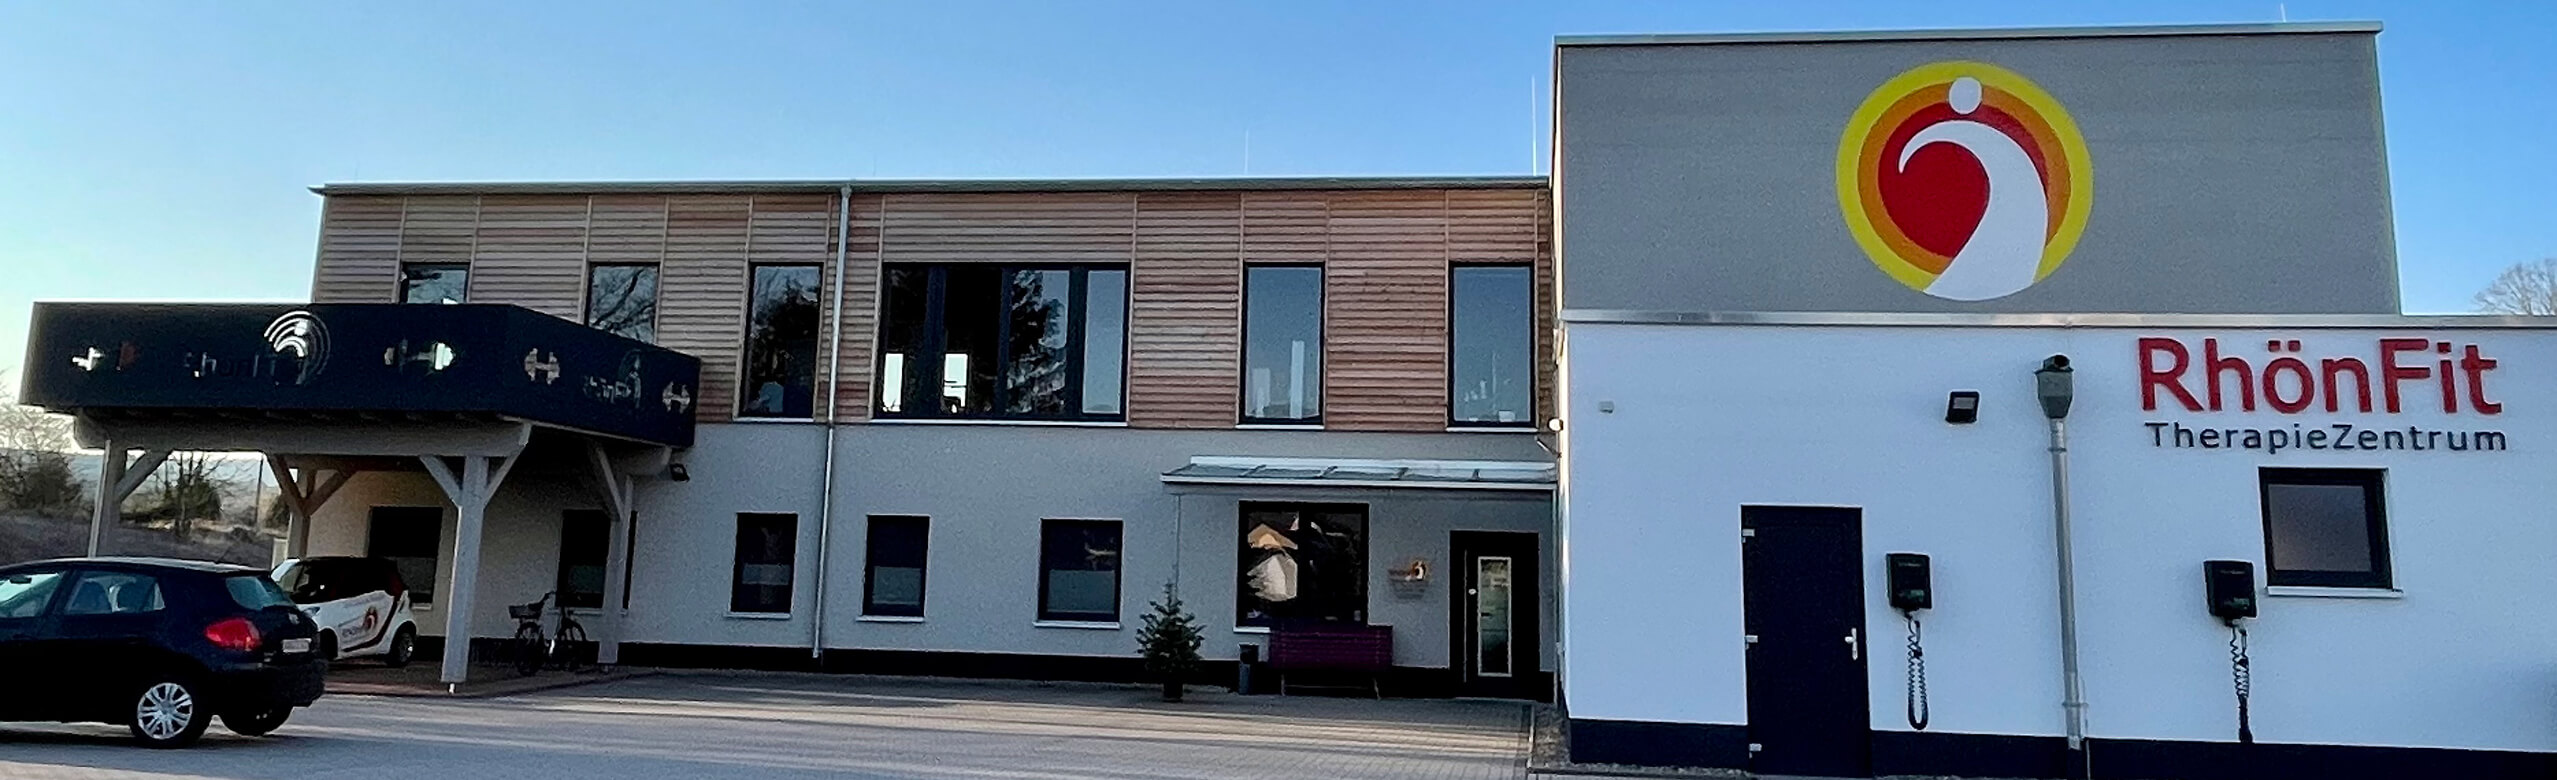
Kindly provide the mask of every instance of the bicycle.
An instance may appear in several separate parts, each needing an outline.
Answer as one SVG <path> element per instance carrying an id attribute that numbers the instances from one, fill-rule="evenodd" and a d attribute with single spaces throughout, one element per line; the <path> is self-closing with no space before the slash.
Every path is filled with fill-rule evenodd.
<path id="1" fill-rule="evenodd" d="M 555 591 L 530 604 L 508 606 L 509 615 L 519 623 L 509 647 L 518 676 L 531 676 L 545 666 L 553 666 L 572 673 L 579 671 L 584 663 L 582 653 L 588 642 L 587 634 L 564 606 L 557 608 L 559 624 L 557 631 L 546 635 L 541 622 L 546 605 L 556 603 Z"/>

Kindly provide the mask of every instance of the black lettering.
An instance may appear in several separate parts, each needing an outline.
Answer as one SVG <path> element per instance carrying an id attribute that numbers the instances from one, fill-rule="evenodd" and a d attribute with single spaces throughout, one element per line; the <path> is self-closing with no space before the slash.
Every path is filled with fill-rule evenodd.
<path id="1" fill-rule="evenodd" d="M 2163 447 L 2164 435 L 2165 430 L 2169 423 L 2161 422 L 2148 422 L 2144 425 L 2151 431 L 2153 447 Z"/>
<path id="2" fill-rule="evenodd" d="M 2407 448 L 2407 441 L 2403 432 L 2391 430 L 2382 433 L 2383 448 L 2390 450 L 2401 450 Z"/>
<path id="3" fill-rule="evenodd" d="M 2307 431 L 2307 442 L 2310 449 L 2326 449 L 2328 432 L 2325 428 Z"/>
<path id="4" fill-rule="evenodd" d="M 2426 434 L 2432 449 L 2441 449 L 2441 438 L 2444 432 L 2438 431 L 2428 431 Z"/>
<path id="5" fill-rule="evenodd" d="M 2363 430 L 2358 433 L 2357 439 L 2360 449 L 2374 449 L 2376 444 L 2380 438 L 2377 432 L 2368 430 Z"/>
<path id="6" fill-rule="evenodd" d="M 2208 449 L 2218 449 L 2222 432 L 2218 429 L 2204 429 L 2199 436 L 2201 447 Z"/>
<path id="7" fill-rule="evenodd" d="M 2295 431 L 2287 431 L 2276 429 L 2267 433 L 2268 453 L 2277 453 L 2284 448 L 2292 446 L 2296 440 L 2294 436 Z"/>
<path id="8" fill-rule="evenodd" d="M 2469 449 L 2470 439 L 2468 432 L 2451 432 L 2447 434 L 2449 449 L 2455 451 L 2465 451 Z"/>
<path id="9" fill-rule="evenodd" d="M 2196 447 L 2196 432 L 2178 423 L 2174 427 L 2174 434 L 2178 447 L 2183 448 Z"/>
<path id="10" fill-rule="evenodd" d="M 2242 448 L 2251 450 L 2258 449 L 2263 449 L 2264 445 L 2263 431 L 2257 429 L 2249 429 L 2244 432 Z"/>
<path id="11" fill-rule="evenodd" d="M 2330 426 L 2334 432 L 2333 443 L 2333 449 L 2355 449 L 2350 441 L 2352 426 L 2346 423 L 2337 423 Z"/>
<path id="12" fill-rule="evenodd" d="M 2498 431 L 2480 431 L 2475 434 L 2476 449 L 2483 451 L 2502 451 L 2507 449 L 2506 435 Z"/>

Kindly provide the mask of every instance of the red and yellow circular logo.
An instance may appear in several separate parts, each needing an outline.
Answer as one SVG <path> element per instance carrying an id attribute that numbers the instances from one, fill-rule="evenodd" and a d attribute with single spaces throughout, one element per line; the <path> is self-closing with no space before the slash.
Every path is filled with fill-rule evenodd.
<path id="1" fill-rule="evenodd" d="M 2037 85 L 2010 70 L 1982 62 L 1956 61 L 1923 65 L 1899 74 L 1871 92 L 1849 121 L 1839 144 L 1837 168 L 1838 199 L 1849 231 L 1878 268 L 1912 289 L 1950 300 L 1989 300 L 2020 292 L 2055 271 L 2075 246 L 2091 209 L 2092 169 L 2084 139 L 2065 109 Z"/>

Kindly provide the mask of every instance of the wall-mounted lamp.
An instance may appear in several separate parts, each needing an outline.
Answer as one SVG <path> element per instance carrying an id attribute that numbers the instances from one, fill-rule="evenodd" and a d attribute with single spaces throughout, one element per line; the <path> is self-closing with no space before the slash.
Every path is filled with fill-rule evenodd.
<path id="1" fill-rule="evenodd" d="M 1389 569 L 1389 575 L 1395 582 L 1425 582 L 1428 577 L 1428 564 L 1426 559 L 1415 558 L 1403 564 Z"/>
<path id="2" fill-rule="evenodd" d="M 669 465 L 669 477 L 672 481 L 681 482 L 689 481 L 690 477 L 687 469 L 685 465 L 681 463 L 673 463 Z"/>
<path id="3" fill-rule="evenodd" d="M 1970 424 L 1977 420 L 1979 397 L 1978 391 L 1958 390 L 1950 393 L 1945 414 L 1945 422 L 1952 424 Z"/>

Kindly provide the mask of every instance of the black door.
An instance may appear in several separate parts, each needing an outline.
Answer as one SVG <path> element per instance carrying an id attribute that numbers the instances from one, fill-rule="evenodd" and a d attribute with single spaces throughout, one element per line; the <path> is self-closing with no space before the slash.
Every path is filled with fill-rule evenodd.
<path id="1" fill-rule="evenodd" d="M 1538 536 L 1532 532 L 1451 532 L 1451 632 L 1451 665 L 1458 673 L 1460 695 L 1543 700 L 1549 686 L 1541 670 L 1540 631 L 1541 597 Z"/>
<path id="2" fill-rule="evenodd" d="M 100 708 L 130 707 L 127 697 L 144 682 L 141 678 L 167 663 L 161 641 L 172 615 L 156 576 L 147 572 L 87 569 L 75 571 L 56 616 L 54 648 L 63 655 L 55 667 L 61 675 L 64 698 Z"/>
<path id="3" fill-rule="evenodd" d="M 1751 638 L 1747 666 L 1748 716 L 1754 771 L 1768 774 L 1869 777 L 1869 719 L 1861 574 L 1861 511 L 1855 508 L 1751 506 L 1742 508 L 1745 629 Z"/>
<path id="4" fill-rule="evenodd" d="M 0 696 L 0 719 L 44 719 L 60 714 L 51 709 L 60 703 L 58 653 L 54 652 L 52 626 L 54 609 L 66 587 L 67 574 L 58 568 L 18 571 L 0 577 L 0 688 L 10 693 Z"/>

